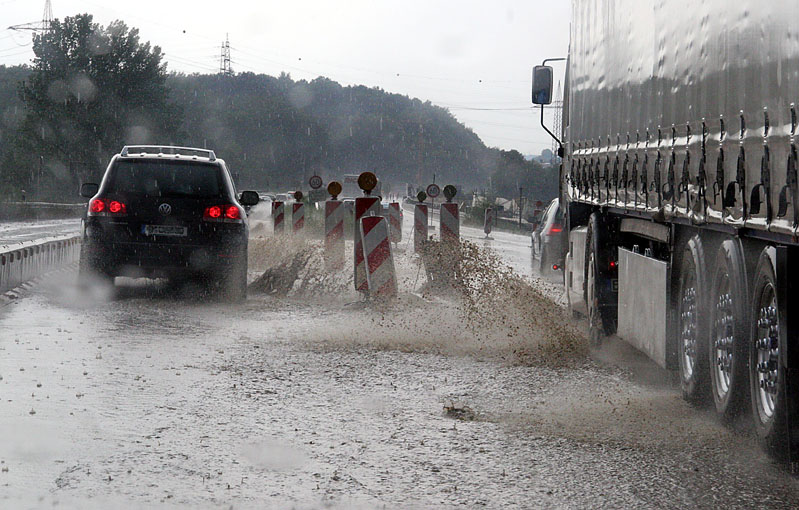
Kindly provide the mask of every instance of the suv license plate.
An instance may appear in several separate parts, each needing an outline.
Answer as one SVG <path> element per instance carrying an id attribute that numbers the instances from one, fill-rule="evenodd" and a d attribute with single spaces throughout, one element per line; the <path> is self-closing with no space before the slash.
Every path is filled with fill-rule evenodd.
<path id="1" fill-rule="evenodd" d="M 142 233 L 146 235 L 161 236 L 170 236 L 185 237 L 187 234 L 187 227 L 183 226 L 152 225 L 142 225 Z"/>

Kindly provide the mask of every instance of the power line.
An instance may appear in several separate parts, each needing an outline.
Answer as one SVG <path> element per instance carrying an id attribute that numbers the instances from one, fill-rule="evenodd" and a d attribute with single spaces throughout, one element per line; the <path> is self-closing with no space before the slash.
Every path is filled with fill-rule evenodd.
<path id="1" fill-rule="evenodd" d="M 500 108 L 490 108 L 474 107 L 451 105 L 447 105 L 442 103 L 441 105 L 449 109 L 457 110 L 480 111 L 529 111 L 533 109 L 533 106 L 527 107 L 522 107 Z"/>
<path id="2" fill-rule="evenodd" d="M 0 50 L 0 58 L 3 58 L 16 56 L 30 53 L 31 49 L 25 49 L 21 51 L 15 51 L 19 48 L 11 48 L 13 49 L 5 50 Z M 5 51 L 13 51 L 15 52 L 9 53 L 2 53 Z"/>
<path id="3" fill-rule="evenodd" d="M 217 71 L 216 67 L 209 63 L 205 63 L 187 58 L 183 57 L 176 56 L 172 54 L 166 55 L 165 53 L 165 58 L 167 62 L 174 62 L 210 73 Z"/>
<path id="4" fill-rule="evenodd" d="M 521 139 L 509 138 L 498 136 L 490 136 L 486 137 L 491 139 L 498 140 L 514 142 L 529 144 L 544 146 L 549 147 L 550 143 L 549 141 L 545 142 L 541 142 L 535 141 L 528 139 L 527 140 Z"/>
<path id="5" fill-rule="evenodd" d="M 538 127 L 537 125 L 533 124 L 526 126 L 498 123 L 491 122 L 479 120 L 473 120 L 469 119 L 469 123 L 473 123 L 492 126 L 513 129 L 520 129 L 530 131 Z M 463 122 L 463 120 L 460 121 Z"/>

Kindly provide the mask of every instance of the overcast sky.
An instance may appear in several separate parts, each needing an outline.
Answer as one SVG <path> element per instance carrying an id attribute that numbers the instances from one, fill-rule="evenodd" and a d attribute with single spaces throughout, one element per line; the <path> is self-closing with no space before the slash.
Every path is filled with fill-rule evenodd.
<path id="1" fill-rule="evenodd" d="M 52 0 L 53 15 L 58 18 L 89 11 L 102 26 L 117 18 L 140 30 L 141 39 L 161 46 L 171 71 L 214 73 L 219 69 L 221 43 L 229 33 L 234 73 L 247 71 L 276 75 L 285 70 L 295 79 L 325 76 L 344 84 L 361 84 L 420 98 L 448 108 L 459 120 L 476 132 L 487 145 L 537 155 L 552 142 L 539 125 L 539 112 L 530 105 L 531 68 L 545 58 L 567 55 L 570 0 L 402 0 L 262 0 L 176 1 L 160 0 L 112 1 Z M 30 44 L 30 32 L 10 31 L 4 27 L 42 19 L 45 0 L 0 0 L 0 65 L 28 63 L 33 55 Z M 556 72 L 562 76 L 562 65 Z"/>

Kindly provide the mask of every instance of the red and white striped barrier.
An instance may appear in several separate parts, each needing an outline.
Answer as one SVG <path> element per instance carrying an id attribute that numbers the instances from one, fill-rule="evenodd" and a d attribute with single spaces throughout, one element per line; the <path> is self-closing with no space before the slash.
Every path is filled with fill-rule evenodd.
<path id="1" fill-rule="evenodd" d="M 343 224 L 347 211 L 342 202 L 337 200 L 329 200 L 325 202 L 325 230 L 324 253 L 325 266 L 327 270 L 341 270 L 344 266 L 344 237 Z"/>
<path id="2" fill-rule="evenodd" d="M 416 204 L 414 212 L 414 249 L 416 253 L 421 253 L 423 243 L 427 240 L 428 232 L 428 206 L 425 204 Z"/>
<path id="3" fill-rule="evenodd" d="M 459 241 L 459 229 L 460 225 L 459 220 L 459 208 L 457 203 L 445 203 L 441 205 L 440 212 L 440 229 L 441 241 L 444 242 L 457 244 Z"/>
<path id="4" fill-rule="evenodd" d="M 378 197 L 356 197 L 355 204 L 354 239 L 354 281 L 355 289 L 360 292 L 368 292 L 368 285 L 362 238 L 360 227 L 360 218 L 370 216 L 381 216 L 380 203 Z"/>
<path id="5" fill-rule="evenodd" d="M 400 208 L 400 204 L 397 202 L 391 202 L 389 205 L 389 212 L 390 240 L 394 243 L 398 243 L 402 241 L 402 221 Z"/>
<path id="6" fill-rule="evenodd" d="M 296 202 L 292 204 L 292 224 L 293 226 L 292 230 L 294 234 L 301 234 L 304 228 L 304 202 Z"/>
<path id="7" fill-rule="evenodd" d="M 495 221 L 495 216 L 494 209 L 489 207 L 485 209 L 484 224 L 484 231 L 487 237 L 491 233 L 493 225 Z"/>
<path id="8" fill-rule="evenodd" d="M 284 202 L 280 201 L 272 201 L 272 209 L 273 223 L 274 227 L 273 230 L 275 234 L 283 233 L 285 228 L 284 219 Z"/>
<path id="9" fill-rule="evenodd" d="M 363 239 L 363 249 L 365 262 L 368 290 L 370 297 L 375 298 L 395 297 L 397 293 L 397 282 L 390 242 L 388 221 L 384 218 L 377 216 L 363 216 L 360 221 L 360 232 Z"/>

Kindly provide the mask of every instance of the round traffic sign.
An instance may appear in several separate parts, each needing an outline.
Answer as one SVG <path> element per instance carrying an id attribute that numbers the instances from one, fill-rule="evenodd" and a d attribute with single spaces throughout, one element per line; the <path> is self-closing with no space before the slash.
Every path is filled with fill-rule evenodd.
<path id="1" fill-rule="evenodd" d="M 438 185 L 434 184 L 430 184 L 427 188 L 427 195 L 431 197 L 431 198 L 435 198 L 438 197 L 440 193 L 440 189 Z"/>
<path id="2" fill-rule="evenodd" d="M 301 201 L 303 197 L 303 193 L 300 191 L 294 191 L 296 192 L 293 195 L 296 201 Z"/>
<path id="3" fill-rule="evenodd" d="M 420 202 L 424 202 L 427 197 L 427 194 L 423 191 L 419 191 L 417 195 L 417 200 Z"/>
<path id="4" fill-rule="evenodd" d="M 323 182 L 321 177 L 317 175 L 313 175 L 309 180 L 309 184 L 312 189 L 318 189 L 322 186 Z"/>
<path id="5" fill-rule="evenodd" d="M 374 173 L 370 172 L 364 172 L 359 175 L 358 180 L 358 184 L 361 189 L 368 193 L 372 191 L 377 185 L 377 179 Z"/>
<path id="6" fill-rule="evenodd" d="M 342 190 L 342 186 L 339 182 L 335 181 L 331 181 L 328 185 L 327 190 L 329 194 L 335 198 L 336 197 L 340 194 Z"/>
<path id="7" fill-rule="evenodd" d="M 443 193 L 447 201 L 451 201 L 456 195 L 457 194 L 457 190 L 455 186 L 451 185 L 446 185 L 443 189 Z"/>

